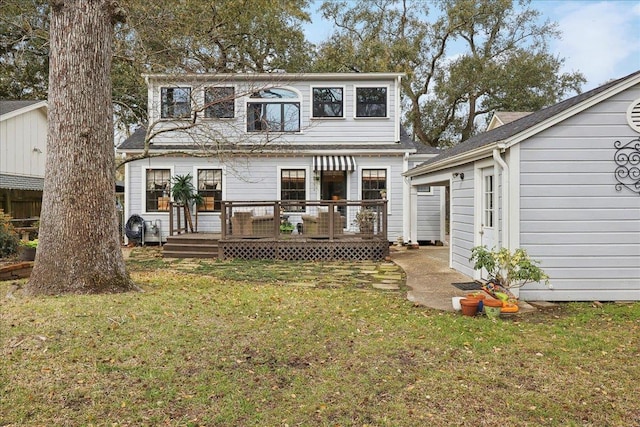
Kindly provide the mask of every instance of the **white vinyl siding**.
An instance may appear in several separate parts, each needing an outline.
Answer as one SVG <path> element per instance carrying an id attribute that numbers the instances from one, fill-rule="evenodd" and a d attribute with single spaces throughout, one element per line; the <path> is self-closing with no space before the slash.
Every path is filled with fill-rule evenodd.
<path id="1" fill-rule="evenodd" d="M 223 200 L 253 200 L 258 201 L 280 199 L 280 175 L 282 169 L 304 169 L 307 177 L 306 191 L 308 200 L 319 200 L 320 187 L 313 177 L 313 156 L 301 156 L 299 157 L 271 157 L 249 158 L 233 165 L 233 173 L 223 173 Z M 144 178 L 146 169 L 162 169 L 171 166 L 171 176 L 190 174 L 194 175 L 198 169 L 224 169 L 230 166 L 212 159 L 206 159 L 182 157 L 164 157 L 160 159 L 149 159 L 131 162 L 127 166 L 126 219 L 133 214 L 138 214 L 148 221 L 160 220 L 160 232 L 165 240 L 169 230 L 168 213 L 144 211 Z M 388 173 L 388 239 L 393 242 L 402 235 L 402 198 L 403 184 L 402 171 L 403 161 L 402 156 L 382 156 L 377 158 L 355 157 L 358 170 L 347 174 L 348 200 L 359 200 L 361 192 L 360 181 L 360 168 L 373 169 L 386 169 Z M 200 212 L 198 218 L 198 230 L 209 232 L 220 232 L 219 212 Z M 294 223 L 299 222 L 301 213 L 296 212 L 290 214 L 290 221 Z"/>
<path id="2" fill-rule="evenodd" d="M 440 221 L 441 215 L 441 205 L 440 196 L 444 197 L 444 187 L 431 187 L 429 192 L 422 192 L 418 191 L 417 196 L 417 211 L 418 215 L 417 222 L 417 237 L 418 241 L 429 241 L 434 242 L 441 239 L 441 226 L 443 226 Z"/>
<path id="3" fill-rule="evenodd" d="M 0 122 L 0 174 L 21 175 L 35 177 L 44 177 L 46 156 L 47 122 L 46 109 L 38 108 L 8 118 Z"/>
<path id="4" fill-rule="evenodd" d="M 572 300 L 611 300 L 640 299 L 640 195 L 627 190 L 617 191 L 615 187 L 614 141 L 627 141 L 639 136 L 628 127 L 625 115 L 629 104 L 640 95 L 640 91 L 636 88 L 601 103 L 521 144 L 520 153 L 520 245 L 528 250 L 532 257 L 541 261 L 554 286 L 552 292 L 541 286 L 533 285 L 523 288 L 520 293 L 522 299 Z"/>
<path id="5" fill-rule="evenodd" d="M 462 181 L 459 177 L 452 180 L 451 187 L 450 238 L 452 248 L 451 255 L 451 263 L 452 267 L 466 275 L 473 277 L 474 273 L 472 266 L 468 263 L 471 255 L 471 249 L 475 246 L 474 235 L 474 170 L 471 164 L 468 168 L 452 170 L 452 172 L 464 173 L 465 178 Z"/>
<path id="6" fill-rule="evenodd" d="M 329 86 L 343 88 L 343 118 L 339 120 L 320 120 L 312 119 L 312 87 L 327 87 L 310 81 L 286 81 L 286 85 L 277 85 L 277 81 L 235 82 L 227 81 L 221 84 L 229 85 L 233 83 L 237 97 L 235 117 L 223 120 L 199 119 L 205 115 L 200 113 L 197 118 L 205 124 L 185 131 L 160 132 L 153 140 L 154 146 L 159 148 L 165 145 L 203 143 L 210 139 L 212 143 L 220 143 L 220 135 L 224 135 L 223 140 L 240 144 L 265 143 L 265 132 L 247 132 L 247 104 L 253 102 L 249 96 L 252 88 L 260 88 L 272 85 L 293 90 L 299 94 L 300 112 L 300 131 L 289 134 L 282 134 L 268 143 L 276 145 L 290 143 L 307 144 L 320 148 L 324 145 L 359 144 L 369 147 L 376 144 L 388 144 L 397 142 L 397 130 L 400 126 L 400 117 L 394 117 L 393 113 L 400 102 L 396 97 L 396 80 L 367 81 L 367 87 L 387 87 L 387 117 L 355 118 L 355 88 L 363 86 L 351 81 L 341 80 L 334 82 Z M 166 83 L 152 81 L 149 88 L 150 118 L 156 132 L 177 127 L 169 120 L 160 118 L 161 101 L 160 97 L 161 87 L 168 87 Z M 192 110 L 196 111 L 204 106 L 204 88 L 215 86 L 215 82 L 204 82 L 197 84 L 187 81 L 175 81 L 173 86 L 180 87 L 191 86 Z"/>

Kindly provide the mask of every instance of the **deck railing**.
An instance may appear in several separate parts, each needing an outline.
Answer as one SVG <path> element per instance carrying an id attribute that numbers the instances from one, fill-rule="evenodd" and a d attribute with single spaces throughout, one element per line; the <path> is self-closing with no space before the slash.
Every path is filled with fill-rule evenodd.
<path id="1" fill-rule="evenodd" d="M 302 238 L 332 240 L 353 237 L 376 239 L 387 239 L 387 200 L 364 200 L 350 201 L 346 200 L 298 201 L 221 201 L 221 239 L 234 238 L 252 239 L 265 238 L 283 239 Z"/>

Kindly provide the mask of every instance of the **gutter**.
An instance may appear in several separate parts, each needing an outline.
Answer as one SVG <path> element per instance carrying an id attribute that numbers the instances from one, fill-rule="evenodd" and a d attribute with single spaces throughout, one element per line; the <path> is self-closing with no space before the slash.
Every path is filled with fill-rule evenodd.
<path id="1" fill-rule="evenodd" d="M 491 143 L 481 147 L 453 156 L 442 159 L 442 160 L 433 162 L 426 165 L 418 166 L 403 174 L 405 176 L 410 177 L 414 177 L 422 174 L 429 173 L 465 164 L 491 155 L 493 149 L 499 145 L 495 143 Z"/>
<path id="2" fill-rule="evenodd" d="M 500 153 L 502 149 L 503 152 L 505 148 L 503 144 L 492 150 L 493 158 L 502 171 L 502 188 L 501 197 L 502 205 L 501 203 L 503 221 L 502 226 L 502 247 L 510 249 L 510 198 L 509 200 L 510 192 L 510 170 L 509 165 L 505 162 Z"/>

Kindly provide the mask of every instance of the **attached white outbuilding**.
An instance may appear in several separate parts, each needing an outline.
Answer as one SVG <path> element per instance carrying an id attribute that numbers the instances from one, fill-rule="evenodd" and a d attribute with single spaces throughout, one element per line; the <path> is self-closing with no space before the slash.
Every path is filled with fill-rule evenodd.
<path id="1" fill-rule="evenodd" d="M 640 300 L 640 71 L 480 134 L 405 173 L 413 188 L 424 186 L 447 186 L 449 191 L 451 267 L 472 277 L 481 278 L 468 260 L 474 246 L 525 248 L 550 276 L 551 289 L 539 283 L 529 284 L 519 290 L 520 298 L 526 300 L 570 301 L 587 300 Z M 421 216 L 417 204 L 410 205 L 410 215 L 414 221 Z"/>

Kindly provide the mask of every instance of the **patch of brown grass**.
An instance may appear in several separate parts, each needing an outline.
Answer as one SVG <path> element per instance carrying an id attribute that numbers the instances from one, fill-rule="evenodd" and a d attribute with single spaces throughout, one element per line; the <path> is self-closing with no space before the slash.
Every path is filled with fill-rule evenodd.
<path id="1" fill-rule="evenodd" d="M 410 425 L 567 426 L 640 426 L 639 379 L 640 335 L 640 304 L 563 304 L 553 310 L 496 321 L 434 311 L 412 305 L 401 291 L 380 291 L 332 278 L 345 286 L 314 288 L 288 285 L 299 281 L 299 273 L 273 284 L 229 279 L 231 272 L 193 274 L 166 266 L 160 270 L 138 264 L 132 275 L 145 293 L 48 297 L 3 299 L 0 317 L 2 370 L 0 380 L 0 425 L 192 426 L 406 426 Z M 306 274 L 328 275 L 309 266 Z M 11 284 L 1 283 L 0 295 L 4 296 Z"/>

